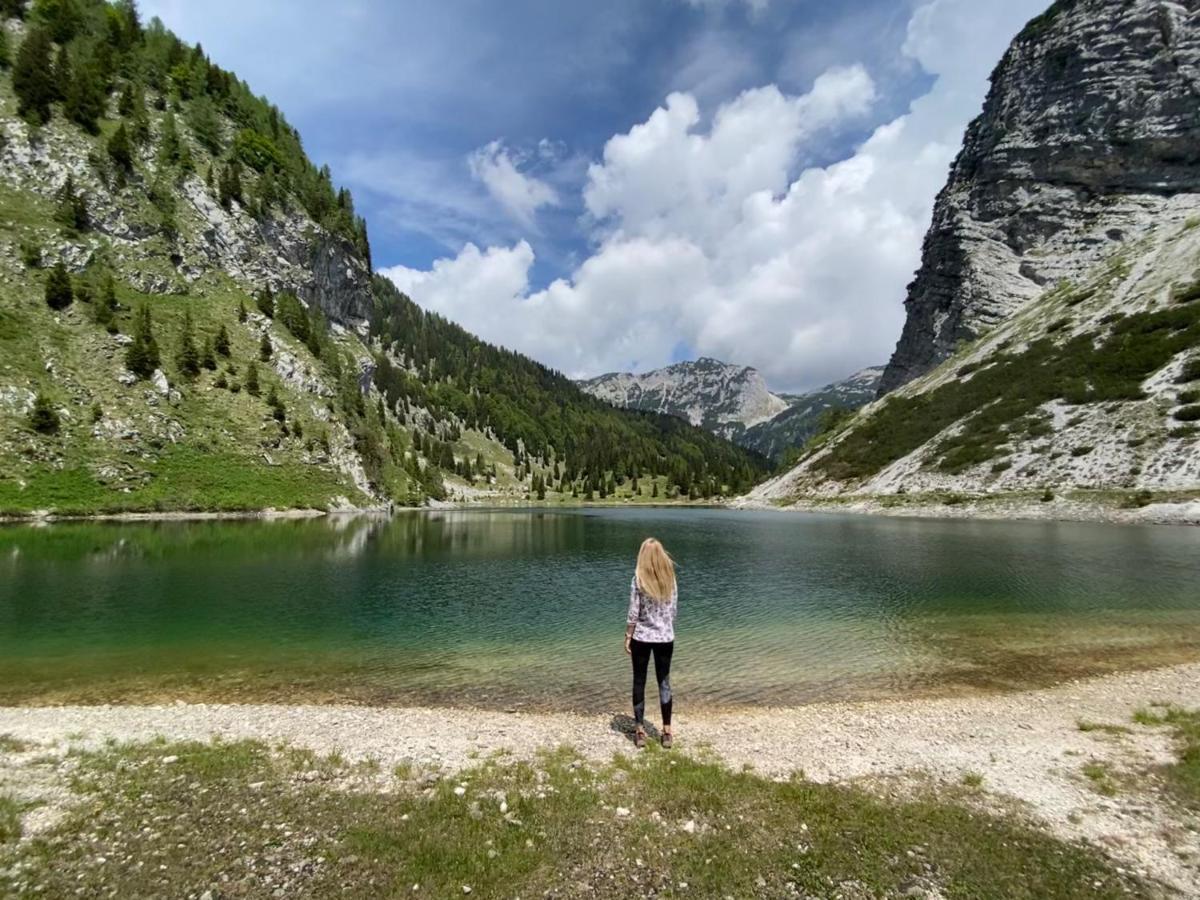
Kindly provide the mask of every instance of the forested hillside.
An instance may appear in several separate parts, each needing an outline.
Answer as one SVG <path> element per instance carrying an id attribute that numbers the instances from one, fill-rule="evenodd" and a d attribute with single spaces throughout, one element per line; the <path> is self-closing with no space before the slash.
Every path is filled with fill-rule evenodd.
<path id="1" fill-rule="evenodd" d="M 766 470 L 764 460 L 674 416 L 617 409 L 581 391 L 570 379 L 521 355 L 490 345 L 436 314 L 425 312 L 384 278 L 376 276 L 377 311 L 370 332 L 388 351 L 375 370 L 375 382 L 392 406 L 421 407 L 464 423 L 468 427 L 493 432 L 514 455 L 536 457 L 544 468 L 553 458 L 560 461 L 553 478 L 559 490 L 612 493 L 614 485 L 633 478 L 662 475 L 682 493 L 704 498 L 749 485 Z"/>
<path id="2" fill-rule="evenodd" d="M 745 488 L 762 469 L 760 460 L 679 422 L 609 411 L 531 360 L 483 344 L 451 324 L 425 314 L 373 275 L 366 224 L 327 168 L 314 166 L 281 110 L 154 20 L 144 25 L 132 0 L 0 0 L 0 499 L 0 513 L 362 507 L 446 497 L 553 497 L 555 489 L 578 496 L 699 496 Z M 635 492 L 629 477 L 659 475 Z"/>

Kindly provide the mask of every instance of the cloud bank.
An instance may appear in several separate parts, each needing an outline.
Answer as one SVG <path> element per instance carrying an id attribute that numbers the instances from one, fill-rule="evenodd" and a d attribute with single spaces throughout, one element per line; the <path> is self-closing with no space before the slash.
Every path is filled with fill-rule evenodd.
<path id="1" fill-rule="evenodd" d="M 863 65 L 828 69 L 805 94 L 789 95 L 773 85 L 755 88 L 717 106 L 707 123 L 695 95 L 674 92 L 642 122 L 607 140 L 601 159 L 588 168 L 582 196 L 594 249 L 570 274 L 540 290 L 529 289 L 535 253 L 526 240 L 481 248 L 471 243 L 425 270 L 398 266 L 382 271 L 417 302 L 447 316 L 489 340 L 520 350 L 573 376 L 662 365 L 684 352 L 753 365 L 779 390 L 817 386 L 887 358 L 901 329 L 904 286 L 914 273 L 932 206 L 968 121 L 980 109 L 988 74 L 1012 36 L 1042 4 L 1023 0 L 1002 5 L 982 5 L 963 0 L 931 0 L 913 11 L 902 53 L 934 77 L 931 88 L 901 116 L 880 124 L 849 154 L 828 165 L 815 165 L 847 130 L 868 128 L 878 89 Z M 523 173 L 503 145 L 494 141 L 471 157 L 472 172 L 513 218 L 532 226 L 539 208 L 559 202 L 554 188 Z"/>

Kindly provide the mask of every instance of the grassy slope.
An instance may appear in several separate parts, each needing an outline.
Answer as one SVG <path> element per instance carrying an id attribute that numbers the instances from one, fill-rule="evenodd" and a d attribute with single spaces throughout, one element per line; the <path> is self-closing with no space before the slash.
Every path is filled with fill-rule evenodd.
<path id="1" fill-rule="evenodd" d="M 118 746 L 79 756 L 74 782 L 81 804 L 52 832 L 0 851 L 0 887 L 13 896 L 74 894 L 130 896 L 268 896 L 280 889 L 290 896 L 483 896 L 646 896 L 906 896 L 936 890 L 941 897 L 1084 897 L 1153 896 L 1153 888 L 1117 871 L 1094 849 L 1058 841 L 1028 825 L 980 811 L 970 785 L 884 797 L 858 788 L 810 783 L 801 777 L 780 783 L 678 753 L 655 750 L 598 767 L 563 749 L 531 765 L 496 756 L 459 775 L 443 779 L 405 767 L 383 773 L 377 764 L 253 744 L 156 743 Z"/>

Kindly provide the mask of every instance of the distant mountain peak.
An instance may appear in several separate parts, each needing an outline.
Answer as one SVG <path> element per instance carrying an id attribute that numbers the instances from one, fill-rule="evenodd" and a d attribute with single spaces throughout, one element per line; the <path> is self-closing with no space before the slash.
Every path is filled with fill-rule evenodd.
<path id="1" fill-rule="evenodd" d="M 695 360 L 683 361 L 643 373 L 610 373 L 578 382 L 583 390 L 616 406 L 674 415 L 733 440 L 747 428 L 770 419 L 789 407 L 787 401 L 769 390 L 761 374 L 751 367 L 735 365 L 710 357 L 701 357 Z"/>
<path id="2" fill-rule="evenodd" d="M 616 406 L 675 415 L 768 456 L 779 456 L 790 447 L 802 445 L 816 428 L 820 412 L 832 406 L 856 408 L 873 398 L 883 371 L 882 366 L 863 369 L 842 380 L 803 395 L 780 395 L 769 390 L 761 373 L 755 369 L 705 356 L 641 373 L 609 373 L 579 382 L 581 389 Z"/>

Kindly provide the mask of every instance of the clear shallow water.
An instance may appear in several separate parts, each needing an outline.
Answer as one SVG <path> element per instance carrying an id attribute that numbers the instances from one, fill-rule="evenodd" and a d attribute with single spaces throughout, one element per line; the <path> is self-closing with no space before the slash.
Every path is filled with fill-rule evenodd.
<path id="1" fill-rule="evenodd" d="M 202 699 L 450 703 L 533 708 L 624 709 L 629 667 L 621 646 L 629 580 L 638 543 L 649 533 L 662 539 L 680 562 L 680 614 L 673 680 L 680 705 L 785 704 L 827 699 L 1031 685 L 1074 675 L 1200 657 L 1200 529 L 917 520 L 682 509 L 603 509 L 565 511 L 454 511 L 404 514 L 391 519 L 115 524 L 84 523 L 0 529 L 0 702 Z"/>

